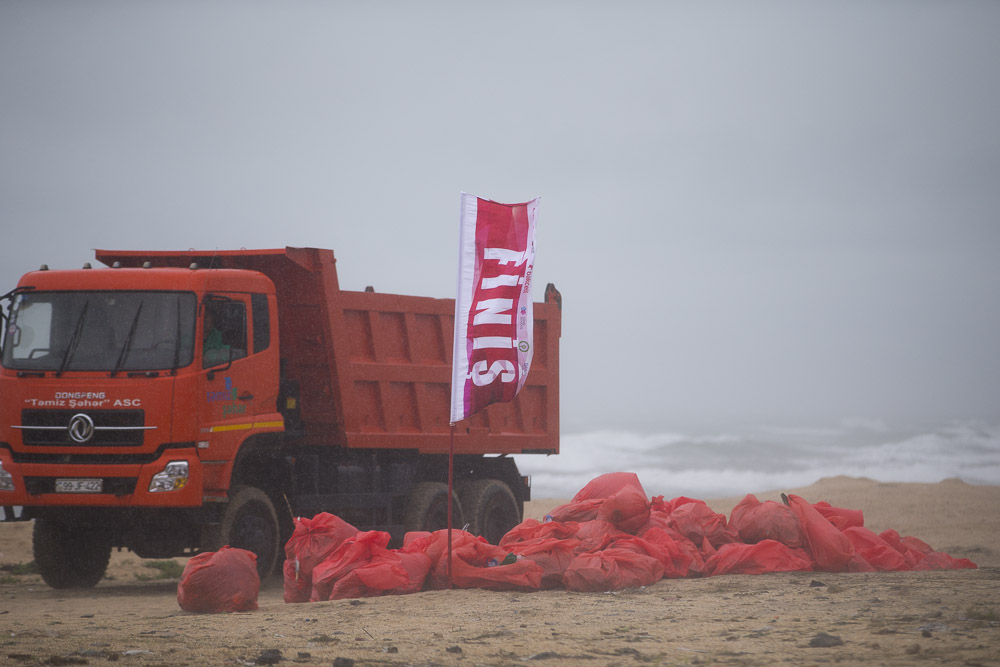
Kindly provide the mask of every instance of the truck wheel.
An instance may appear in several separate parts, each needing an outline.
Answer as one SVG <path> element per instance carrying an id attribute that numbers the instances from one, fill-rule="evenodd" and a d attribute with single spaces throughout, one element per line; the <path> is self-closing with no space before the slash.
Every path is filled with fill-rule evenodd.
<path id="1" fill-rule="evenodd" d="M 95 586 L 105 574 L 111 553 L 111 542 L 107 533 L 96 528 L 70 525 L 44 519 L 36 519 L 33 528 L 33 555 L 43 580 L 50 586 L 57 589 L 74 588 L 89 588 Z"/>
<path id="2" fill-rule="evenodd" d="M 262 491 L 253 487 L 237 486 L 230 489 L 230 500 L 224 511 L 221 523 L 211 541 L 211 548 L 216 550 L 226 545 L 247 550 L 256 554 L 258 572 L 262 581 L 273 571 L 280 546 L 279 525 L 276 513 L 270 498 Z"/>
<path id="3" fill-rule="evenodd" d="M 433 531 L 447 529 L 447 510 L 448 488 L 446 484 L 439 482 L 421 482 L 414 485 L 407 497 L 404 518 L 404 524 L 407 532 L 418 531 Z M 452 494 L 452 522 L 453 528 L 461 529 L 464 525 L 463 510 L 457 495 Z"/>
<path id="4" fill-rule="evenodd" d="M 511 490 L 504 482 L 494 479 L 481 479 L 465 484 L 462 490 L 461 498 L 466 518 L 469 522 L 471 533 L 482 536 L 492 544 L 497 544 L 504 535 L 521 521 L 521 510 Z"/>

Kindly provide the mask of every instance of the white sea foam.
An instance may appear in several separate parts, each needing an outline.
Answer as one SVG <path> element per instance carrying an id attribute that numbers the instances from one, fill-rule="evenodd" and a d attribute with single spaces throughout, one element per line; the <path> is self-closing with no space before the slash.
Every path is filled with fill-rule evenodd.
<path id="1" fill-rule="evenodd" d="M 1000 485 L 1000 427 L 979 423 L 956 423 L 925 431 L 893 429 L 878 421 L 850 420 L 834 428 L 792 428 L 760 427 L 738 432 L 698 435 L 672 433 L 650 434 L 604 431 L 563 435 L 558 457 L 516 456 L 521 473 L 532 476 L 533 497 L 570 497 L 591 479 L 605 472 L 626 471 L 636 472 L 649 495 L 709 498 L 809 485 L 822 478 L 837 475 L 868 478 L 888 482 L 935 482 L 954 477 L 971 484 Z"/>

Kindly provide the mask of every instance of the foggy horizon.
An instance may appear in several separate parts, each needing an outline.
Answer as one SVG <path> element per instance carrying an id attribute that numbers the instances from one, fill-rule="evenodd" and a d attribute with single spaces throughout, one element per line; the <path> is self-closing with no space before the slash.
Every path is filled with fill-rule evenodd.
<path id="1" fill-rule="evenodd" d="M 56 270 L 94 262 L 93 249 L 199 250 L 309 246 L 334 249 L 341 288 L 455 298 L 460 191 L 508 203 L 540 197 L 533 297 L 538 302 L 550 281 L 562 292 L 561 421 L 563 433 L 608 429 L 655 432 L 771 425 L 833 427 L 849 422 L 893 429 L 971 419 L 1000 424 L 1000 40 L 1000 5 L 979 2 L 791 3 L 513 3 L 499 7 L 453 3 L 98 3 L 9 3 L 0 4 L 0 293 L 43 263 Z"/>

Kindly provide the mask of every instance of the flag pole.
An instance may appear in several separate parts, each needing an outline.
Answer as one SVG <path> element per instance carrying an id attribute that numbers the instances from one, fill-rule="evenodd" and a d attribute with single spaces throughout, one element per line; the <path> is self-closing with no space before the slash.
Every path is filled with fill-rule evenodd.
<path id="1" fill-rule="evenodd" d="M 451 431 L 449 448 L 448 471 L 448 488 L 447 511 L 447 526 L 448 530 L 447 535 L 448 563 L 448 588 L 453 589 L 452 549 L 453 503 L 453 472 L 454 450 L 455 423 L 450 423 Z"/>

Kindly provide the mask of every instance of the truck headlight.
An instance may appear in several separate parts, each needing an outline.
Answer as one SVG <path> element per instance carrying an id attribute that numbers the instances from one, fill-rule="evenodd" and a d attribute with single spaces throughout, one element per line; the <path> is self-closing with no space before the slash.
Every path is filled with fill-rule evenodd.
<path id="1" fill-rule="evenodd" d="M 12 475 L 8 472 L 4 470 L 2 462 L 0 462 L 0 491 L 14 491 L 15 488 Z"/>
<path id="2" fill-rule="evenodd" d="M 152 493 L 155 492 L 162 492 L 179 490 L 185 487 L 189 478 L 189 465 L 187 461 L 169 461 L 162 471 L 154 475 L 150 483 L 148 491 Z"/>

